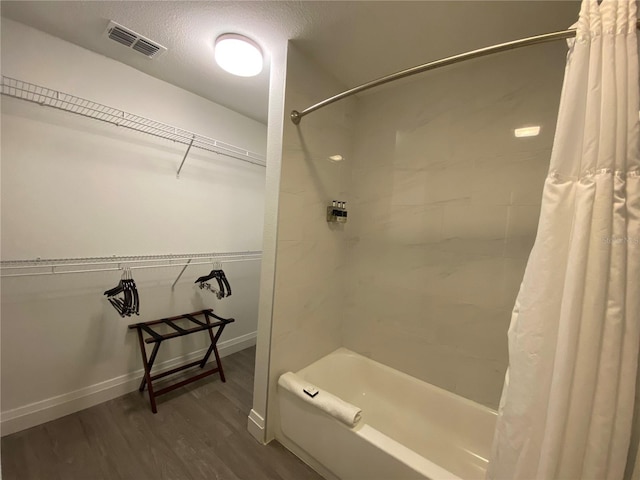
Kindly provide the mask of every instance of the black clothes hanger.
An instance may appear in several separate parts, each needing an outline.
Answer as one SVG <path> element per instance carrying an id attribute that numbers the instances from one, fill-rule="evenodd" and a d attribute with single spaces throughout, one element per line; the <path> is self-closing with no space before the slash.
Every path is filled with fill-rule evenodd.
<path id="1" fill-rule="evenodd" d="M 120 315 L 121 317 L 130 316 L 134 314 L 139 315 L 139 297 L 136 285 L 131 274 L 131 270 L 129 267 L 125 267 L 121 278 L 117 286 L 104 292 L 108 300 Z M 120 293 L 123 297 L 117 297 Z"/>
<path id="2" fill-rule="evenodd" d="M 226 287 L 226 295 L 227 297 L 231 295 L 232 293 L 230 285 L 225 274 L 223 270 L 220 270 L 219 273 L 220 277 L 219 280 L 223 280 L 222 281 Z"/>
<path id="3" fill-rule="evenodd" d="M 224 285 L 219 274 L 220 270 L 211 270 L 213 271 L 209 274 L 198 278 L 194 283 L 198 283 L 203 284 L 209 280 L 214 279 L 216 279 L 217 282 L 219 287 L 219 291 L 223 293 L 222 297 L 223 295 L 224 297 Z"/>
<path id="4" fill-rule="evenodd" d="M 117 295 L 117 294 L 122 292 L 124 287 L 123 288 L 123 283 L 122 279 L 121 279 L 116 287 L 113 288 L 104 292 L 104 295 L 111 296 Z"/>
<path id="5" fill-rule="evenodd" d="M 139 315 L 139 297 L 136 284 L 132 276 L 131 270 L 129 267 L 128 272 L 128 278 L 127 282 L 129 294 L 129 299 L 130 301 L 128 305 L 129 309 L 129 316 L 134 314 Z"/>
<path id="6" fill-rule="evenodd" d="M 221 268 L 221 264 L 217 261 L 214 265 L 214 269 L 208 274 L 200 277 L 193 283 L 200 283 L 199 288 L 209 290 L 215 293 L 218 297 L 220 299 L 231 295 L 231 288 L 227 278 L 224 272 Z M 218 285 L 218 290 L 215 289 L 207 280 L 215 279 Z"/>
<path id="7" fill-rule="evenodd" d="M 216 272 L 218 272 L 218 270 L 217 269 L 213 269 L 209 274 L 199 277 L 194 283 L 206 282 L 207 281 L 216 277 Z"/>
<path id="8" fill-rule="evenodd" d="M 135 282 L 132 277 L 133 292 L 134 300 L 135 312 L 133 312 L 137 315 L 139 315 L 139 296 L 137 288 Z"/>

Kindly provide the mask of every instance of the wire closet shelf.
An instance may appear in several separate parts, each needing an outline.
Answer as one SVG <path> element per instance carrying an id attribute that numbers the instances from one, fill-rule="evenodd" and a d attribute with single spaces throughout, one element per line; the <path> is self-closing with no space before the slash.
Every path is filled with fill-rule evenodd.
<path id="1" fill-rule="evenodd" d="M 183 163 L 190 148 L 197 148 L 259 166 L 266 167 L 266 162 L 264 156 L 221 141 L 127 112 L 76 96 L 10 77 L 2 75 L 1 86 L 1 93 L 6 96 L 20 99 L 72 113 L 175 142 L 188 146 Z M 181 163 L 178 175 L 182 167 Z"/>
<path id="2" fill-rule="evenodd" d="M 179 254 L 132 256 L 90 257 L 55 259 L 11 260 L 0 261 L 1 278 L 65 274 L 71 274 L 115 271 L 122 270 L 126 267 L 132 270 L 137 269 L 183 267 L 178 279 L 188 266 L 211 264 L 215 262 L 225 263 L 252 260 L 260 260 L 262 256 L 262 251 L 239 251 L 235 252 L 201 253 L 197 254 Z"/>

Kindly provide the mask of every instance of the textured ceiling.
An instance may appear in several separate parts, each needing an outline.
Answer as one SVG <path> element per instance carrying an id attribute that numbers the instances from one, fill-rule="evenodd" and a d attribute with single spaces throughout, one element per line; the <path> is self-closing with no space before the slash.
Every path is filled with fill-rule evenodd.
<path id="1" fill-rule="evenodd" d="M 219 1 L 197 2 L 169 1 L 133 2 L 91 1 L 1 1 L 2 15 L 117 60 L 265 123 L 267 114 L 270 50 L 288 39 L 295 39 L 297 44 L 348 87 L 395 71 L 445 56 L 516 38 L 566 28 L 576 20 L 579 5 L 577 1 L 444 1 L 361 1 L 357 2 Z M 221 70 L 213 61 L 213 41 L 220 33 L 235 32 L 247 35 L 259 43 L 266 53 L 266 69 L 254 78 L 235 77 Z M 151 61 L 102 37 L 109 20 L 113 20 L 167 47 L 169 52 Z"/>

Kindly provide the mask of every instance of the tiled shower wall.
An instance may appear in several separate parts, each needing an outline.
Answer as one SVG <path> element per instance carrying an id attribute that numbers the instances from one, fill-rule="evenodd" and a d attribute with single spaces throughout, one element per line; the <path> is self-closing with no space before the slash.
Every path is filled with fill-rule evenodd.
<path id="1" fill-rule="evenodd" d="M 433 384 L 494 408 L 498 404 L 507 365 L 507 331 L 513 306 L 536 231 L 543 182 L 547 172 L 564 70 L 566 48 L 565 44 L 540 46 L 480 59 L 425 74 L 361 98 L 358 103 L 351 188 L 348 195 L 350 214 L 346 235 L 349 243 L 345 317 L 342 326 L 342 341 L 346 347 Z M 514 138 L 513 128 L 541 124 L 540 136 L 531 138 Z"/>

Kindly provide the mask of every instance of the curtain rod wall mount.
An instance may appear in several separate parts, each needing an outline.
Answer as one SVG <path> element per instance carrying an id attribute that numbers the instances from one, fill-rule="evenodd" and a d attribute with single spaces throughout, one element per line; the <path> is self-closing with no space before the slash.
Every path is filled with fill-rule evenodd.
<path id="1" fill-rule="evenodd" d="M 293 110 L 290 115 L 290 117 L 293 123 L 296 125 L 300 124 L 300 122 L 302 118 L 303 115 L 299 112 L 297 110 Z"/>
<path id="2" fill-rule="evenodd" d="M 568 29 L 561 31 L 553 32 L 515 40 L 478 49 L 451 56 L 416 66 L 382 77 L 344 91 L 315 104 L 301 111 L 293 110 L 290 114 L 290 119 L 295 125 L 299 125 L 303 117 L 317 110 L 343 99 L 373 88 L 417 74 L 464 61 L 518 48 L 575 37 L 576 29 Z M 635 27 L 640 28 L 640 20 L 638 20 Z"/>

